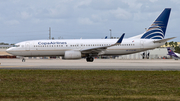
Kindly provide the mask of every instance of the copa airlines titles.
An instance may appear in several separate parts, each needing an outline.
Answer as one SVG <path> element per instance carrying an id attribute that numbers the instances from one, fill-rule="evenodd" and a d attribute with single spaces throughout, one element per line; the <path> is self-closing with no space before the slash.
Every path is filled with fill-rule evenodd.
<path id="1" fill-rule="evenodd" d="M 67 44 L 67 42 L 38 42 L 39 45 L 45 45 L 58 44 Z"/>

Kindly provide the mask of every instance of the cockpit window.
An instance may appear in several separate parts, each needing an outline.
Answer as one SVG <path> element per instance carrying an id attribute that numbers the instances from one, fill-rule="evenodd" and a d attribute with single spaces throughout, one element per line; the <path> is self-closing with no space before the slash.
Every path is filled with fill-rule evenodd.
<path id="1" fill-rule="evenodd" d="M 13 45 L 13 47 L 20 47 L 20 45 Z"/>

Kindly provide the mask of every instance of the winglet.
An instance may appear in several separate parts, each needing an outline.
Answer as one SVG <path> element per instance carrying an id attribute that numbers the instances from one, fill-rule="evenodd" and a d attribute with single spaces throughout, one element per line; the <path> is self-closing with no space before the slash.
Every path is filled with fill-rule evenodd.
<path id="1" fill-rule="evenodd" d="M 122 35 L 115 44 L 113 44 L 108 46 L 94 47 L 96 48 L 87 49 L 79 50 L 83 53 L 87 53 L 90 52 L 99 54 L 100 55 L 104 54 L 103 51 L 107 49 L 109 47 L 115 46 L 121 44 L 122 41 L 124 37 L 125 33 L 122 34 Z"/>
<path id="2" fill-rule="evenodd" d="M 123 33 L 121 37 L 119 39 L 115 44 L 121 44 L 122 41 L 124 37 L 125 33 Z"/>

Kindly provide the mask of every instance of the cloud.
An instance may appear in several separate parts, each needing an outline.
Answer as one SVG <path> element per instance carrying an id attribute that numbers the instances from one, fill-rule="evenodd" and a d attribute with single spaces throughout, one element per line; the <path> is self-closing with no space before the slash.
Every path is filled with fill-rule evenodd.
<path id="1" fill-rule="evenodd" d="M 137 1 L 138 0 L 122 0 L 122 2 L 126 3 L 128 5 L 128 9 L 132 11 L 135 11 L 133 10 L 138 11 L 140 9 L 143 4 L 142 3 Z M 146 0 L 146 2 L 147 2 L 147 1 Z"/>
<path id="2" fill-rule="evenodd" d="M 104 36 L 104 33 L 109 33 L 110 27 L 113 31 L 113 36 L 115 32 L 116 33 L 121 33 L 121 31 L 128 33 L 132 33 L 131 36 L 135 35 L 141 31 L 144 31 L 144 28 L 149 26 L 156 18 L 161 12 L 164 8 L 168 7 L 172 8 L 172 12 L 170 18 L 170 23 L 168 27 L 168 31 L 178 31 L 178 27 L 180 14 L 179 15 L 180 5 L 179 7 L 180 1 L 178 0 L 51 0 L 53 1 L 45 0 L 33 0 L 29 1 L 21 0 L 0 0 L 0 21 L 1 31 L 6 32 L 10 30 L 14 32 L 18 32 L 22 30 L 25 32 L 27 31 L 43 29 L 47 29 L 52 26 L 52 30 L 61 31 L 61 33 L 53 33 L 54 37 L 59 35 L 63 36 L 68 30 L 71 30 L 72 34 L 76 33 L 73 37 L 70 32 L 68 38 L 74 38 L 74 36 L 79 36 L 78 32 L 86 33 L 90 33 L 89 35 L 96 36 L 98 38 Z M 102 34 L 93 35 L 93 32 L 97 32 Z M 35 34 L 36 36 L 40 33 L 28 33 L 26 34 Z M 36 37 L 32 36 L 28 38 L 34 39 Z M 43 39 L 43 36 L 39 36 L 39 38 L 42 37 Z M 16 34 L 17 37 L 20 34 Z M 87 35 L 83 34 L 85 38 L 85 36 Z M 8 35 L 7 33 L 4 34 Z M 128 29 L 131 28 L 131 30 Z M 170 29 L 173 28 L 173 30 Z"/>
<path id="3" fill-rule="evenodd" d="M 115 18 L 120 19 L 125 19 L 123 20 L 131 18 L 131 13 L 130 13 L 127 11 L 123 9 L 119 8 L 115 9 L 117 10 L 113 10 L 109 12 L 115 16 Z"/>
<path id="4" fill-rule="evenodd" d="M 97 23 L 102 23 L 107 21 L 107 18 L 105 17 L 103 17 L 103 15 L 102 15 L 95 14 L 91 15 L 92 20 Z"/>
<path id="5" fill-rule="evenodd" d="M 77 8 L 81 8 L 82 6 L 82 8 L 87 6 L 93 1 L 91 0 L 83 0 L 85 1 L 76 2 L 78 3 L 74 6 Z"/>
<path id="6" fill-rule="evenodd" d="M 171 0 L 173 3 L 180 4 L 180 0 Z"/>
<path id="7" fill-rule="evenodd" d="M 15 20 L 8 20 L 10 21 L 5 21 L 4 23 L 9 26 L 10 25 L 15 25 L 20 24 L 19 21 Z"/>
<path id="8" fill-rule="evenodd" d="M 150 0 L 150 2 L 154 2 L 153 3 L 159 0 Z"/>
<path id="9" fill-rule="evenodd" d="M 27 19 L 33 16 L 27 12 L 21 12 L 21 18 L 23 19 Z"/>
<path id="10" fill-rule="evenodd" d="M 78 21 L 79 24 L 86 25 L 90 25 L 95 24 L 88 18 L 79 18 Z"/>

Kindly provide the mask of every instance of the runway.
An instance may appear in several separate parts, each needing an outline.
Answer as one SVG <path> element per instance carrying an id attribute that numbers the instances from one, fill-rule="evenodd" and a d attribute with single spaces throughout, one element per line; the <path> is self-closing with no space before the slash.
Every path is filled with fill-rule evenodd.
<path id="1" fill-rule="evenodd" d="M 27 62 L 23 62 L 19 59 L 0 59 L 0 64 L 1 62 L 0 69 L 33 69 L 52 70 L 175 70 L 179 71 L 180 69 L 180 62 L 179 60 L 169 59 L 150 60 L 127 60 L 109 59 L 95 59 L 94 62 L 86 62 L 86 60 L 85 59 L 75 60 L 70 60 L 52 59 L 41 59 L 35 60 L 37 59 L 31 59 L 25 61 Z"/>

